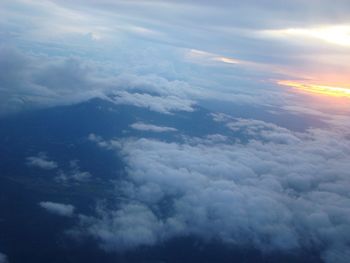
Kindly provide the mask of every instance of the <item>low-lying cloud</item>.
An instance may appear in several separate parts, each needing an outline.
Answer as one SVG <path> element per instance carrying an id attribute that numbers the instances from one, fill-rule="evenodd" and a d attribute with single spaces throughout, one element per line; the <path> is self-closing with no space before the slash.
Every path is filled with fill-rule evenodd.
<path id="1" fill-rule="evenodd" d="M 40 152 L 37 156 L 33 156 L 29 157 L 26 158 L 26 164 L 29 166 L 37 167 L 46 170 L 52 170 L 57 168 L 58 166 L 56 162 L 48 159 L 48 157 L 45 152 Z"/>
<path id="2" fill-rule="evenodd" d="M 159 126 L 151 124 L 149 124 L 141 122 L 137 122 L 132 124 L 131 123 L 130 127 L 136 130 L 143 131 L 147 131 L 159 133 L 164 132 L 173 132 L 177 131 L 177 129 L 172 127 L 163 126 Z"/>
<path id="3" fill-rule="evenodd" d="M 75 161 L 70 161 L 70 170 L 68 171 L 59 170 L 55 179 L 57 182 L 66 183 L 76 182 L 80 183 L 81 182 L 85 182 L 89 181 L 92 177 L 91 173 L 87 171 L 82 171 L 80 168 L 77 160 L 73 160 Z"/>
<path id="4" fill-rule="evenodd" d="M 183 143 L 170 143 L 152 139 L 130 139 L 111 141 L 96 140 L 99 146 L 117 150 L 123 157 L 127 165 L 127 179 L 117 185 L 116 195 L 124 200 L 116 210 L 101 206 L 97 210 L 97 216 L 82 218 L 81 225 L 85 232 L 95 237 L 106 250 L 121 250 L 143 245 L 151 245 L 177 236 L 192 235 L 205 239 L 218 238 L 229 244 L 252 246 L 263 251 L 288 251 L 302 249 L 315 249 L 320 251 L 322 258 L 329 263 L 347 263 L 350 259 L 348 248 L 350 237 L 350 198 L 348 190 L 350 186 L 350 141 L 336 131 L 312 129 L 304 133 L 298 133 L 261 121 L 240 119 L 236 121 L 226 119 L 224 123 L 233 130 L 239 130 L 246 133 L 249 139 L 244 143 L 227 139 L 223 141 L 195 138 L 191 141 Z"/>
<path id="5" fill-rule="evenodd" d="M 39 203 L 40 206 L 45 209 L 49 212 L 60 216 L 69 217 L 73 216 L 75 208 L 73 205 L 68 204 L 64 204 L 47 201 L 43 202 L 45 201 Z"/>

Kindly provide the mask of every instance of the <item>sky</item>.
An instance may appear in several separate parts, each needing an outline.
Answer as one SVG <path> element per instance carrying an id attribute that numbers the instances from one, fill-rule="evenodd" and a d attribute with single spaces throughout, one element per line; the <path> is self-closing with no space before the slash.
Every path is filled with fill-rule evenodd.
<path id="1" fill-rule="evenodd" d="M 246 133 L 250 139 L 246 145 L 228 143 L 228 138 L 219 134 L 209 135 L 205 138 L 187 138 L 182 142 L 173 143 L 143 138 L 116 139 L 102 138 L 92 133 L 89 138 L 97 147 L 122 153 L 130 178 L 116 186 L 123 189 L 125 196 L 136 201 L 123 204 L 118 210 L 109 210 L 105 207 L 96 207 L 98 217 L 75 215 L 75 206 L 46 201 L 38 204 L 50 213 L 68 217 L 78 216 L 80 220 L 80 231 L 96 237 L 104 250 L 121 250 L 145 244 L 150 245 L 185 233 L 192 233 L 203 238 L 217 236 L 225 242 L 251 244 L 265 252 L 272 249 L 289 250 L 316 244 L 322 248 L 322 258 L 326 263 L 349 262 L 350 210 L 349 195 L 350 117 L 350 1 L 346 0 L 275 0 L 219 1 L 199 0 L 184 1 L 104 0 L 67 1 L 63 0 L 2 0 L 0 4 L 0 116 L 6 116 L 17 112 L 60 105 L 68 105 L 98 97 L 120 104 L 132 105 L 170 116 L 178 112 L 194 112 L 197 106 L 211 102 L 214 108 L 224 105 L 252 108 L 267 112 L 272 116 L 291 116 L 316 118 L 324 124 L 319 127 L 307 126 L 304 131 L 289 129 L 272 119 L 246 118 L 233 119 L 225 114 L 212 115 L 213 120 L 232 130 Z M 28 166 L 48 170 L 57 170 L 57 163 L 49 158 L 44 149 L 35 156 L 30 156 L 25 160 Z M 142 119 L 129 127 L 135 130 L 159 133 L 177 133 L 179 128 L 157 125 Z M 166 196 L 176 196 L 173 216 L 158 218 L 152 208 Z M 58 176 L 56 181 L 88 180 L 92 175 L 87 171 L 82 171 L 74 160 L 70 165 L 71 171 Z M 249 198 L 245 206 L 241 206 L 242 201 L 253 195 L 259 198 Z M 6 262 L 5 255 L 0 254 L 0 262 Z M 161 177 L 162 172 L 170 175 L 165 179 Z M 232 209 L 231 200 L 236 200 L 236 206 Z"/>
<path id="2" fill-rule="evenodd" d="M 293 92 L 335 95 L 342 98 L 349 97 L 349 66 L 350 30 L 348 14 L 349 2 L 317 0 L 309 1 L 210 1 L 73 1 L 35 1 L 31 0 L 5 1 L 1 3 L 1 79 L 4 85 L 12 83 L 12 89 L 1 88 L 2 101 L 1 112 L 8 112 L 43 105 L 49 105 L 81 100 L 120 90 L 119 86 L 130 86 L 152 81 L 148 78 L 157 78 L 156 83 L 164 81 L 176 86 L 176 95 L 188 100 L 215 98 L 236 102 L 262 104 L 295 103 L 291 97 Z M 58 74 L 66 76 L 57 83 Z"/>

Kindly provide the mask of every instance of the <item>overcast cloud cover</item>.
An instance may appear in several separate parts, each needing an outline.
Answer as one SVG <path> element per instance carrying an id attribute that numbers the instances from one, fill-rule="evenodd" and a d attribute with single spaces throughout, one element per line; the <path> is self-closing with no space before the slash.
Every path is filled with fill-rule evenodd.
<path id="1" fill-rule="evenodd" d="M 319 97 L 277 85 L 278 80 L 317 81 L 321 84 L 348 85 L 350 73 L 350 1 L 310 0 L 278 1 L 269 0 L 225 1 L 194 0 L 188 1 L 137 1 L 107 0 L 69 1 L 1 0 L 0 7 L 0 116 L 35 108 L 42 108 L 75 103 L 98 97 L 120 105 L 132 105 L 170 116 L 181 111 L 191 113 L 204 101 L 212 100 L 218 104 L 229 103 L 243 107 L 254 107 L 278 117 L 284 112 L 298 116 L 308 115 L 323 121 L 326 125 L 320 129 L 309 125 L 304 132 L 296 132 L 257 118 L 233 118 L 224 114 L 212 114 L 214 120 L 241 136 L 235 138 L 220 134 L 208 134 L 200 138 L 184 137 L 180 141 L 171 142 L 142 138 L 110 139 L 91 134 L 88 138 L 100 147 L 118 152 L 127 165 L 125 181 L 116 183 L 115 199 L 124 201 L 118 206 L 97 205 L 96 216 L 79 215 L 80 223 L 75 232 L 96 238 L 101 247 L 109 251 L 122 251 L 144 245 L 154 245 L 174 237 L 192 235 L 205 239 L 217 238 L 228 244 L 253 246 L 262 251 L 292 251 L 300 249 L 318 249 L 326 263 L 350 263 L 350 179 L 349 102 L 347 98 Z M 60 170 L 57 163 L 43 152 L 24 160 L 28 166 L 55 171 L 56 181 L 62 183 L 89 181 L 92 175 L 87 171 L 82 171 L 76 161 L 71 162 L 67 171 Z M 39 202 L 40 206 L 52 213 L 69 217 L 75 215 L 73 205 L 50 202 Z M 157 126 L 147 121 L 133 123 L 130 128 L 141 131 L 182 133 L 177 127 Z"/>

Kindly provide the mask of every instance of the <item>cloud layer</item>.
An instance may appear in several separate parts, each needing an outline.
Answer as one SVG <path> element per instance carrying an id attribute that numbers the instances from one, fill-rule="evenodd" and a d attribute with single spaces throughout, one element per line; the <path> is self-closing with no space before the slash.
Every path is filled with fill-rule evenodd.
<path id="1" fill-rule="evenodd" d="M 117 197 L 127 200 L 114 209 L 101 206 L 97 209 L 98 216 L 82 218 L 81 224 L 85 231 L 100 241 L 101 246 L 108 250 L 121 250 L 143 245 L 151 245 L 176 236 L 193 235 L 205 239 L 218 238 L 229 244 L 253 246 L 263 251 L 288 251 L 302 249 L 319 250 L 324 260 L 331 263 L 340 262 L 346 263 L 350 258 L 348 251 L 350 228 L 349 170 L 350 142 L 336 131 L 310 130 L 305 133 L 296 133 L 271 124 L 253 120 L 241 119 L 237 121 L 226 120 L 225 124 L 233 130 L 242 132 L 250 139 L 245 143 L 235 142 L 221 143 L 216 140 L 193 138 L 189 138 L 186 143 L 170 143 L 149 139 L 128 139 L 120 141 L 99 141 L 99 146 L 116 149 L 122 155 L 127 165 L 128 176 L 125 181 L 117 184 Z"/>

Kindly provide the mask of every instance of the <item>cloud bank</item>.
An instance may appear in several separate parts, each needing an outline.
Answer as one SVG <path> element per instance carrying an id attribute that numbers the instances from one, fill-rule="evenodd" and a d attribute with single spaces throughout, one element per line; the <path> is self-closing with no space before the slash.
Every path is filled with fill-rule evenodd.
<path id="1" fill-rule="evenodd" d="M 297 251 L 301 249 L 318 250 L 325 261 L 331 263 L 339 262 L 346 263 L 350 258 L 348 247 L 350 234 L 350 198 L 348 190 L 350 186 L 349 172 L 350 141 L 335 131 L 328 131 L 313 129 L 303 133 L 292 132 L 269 123 L 253 120 L 239 119 L 238 121 L 226 120 L 224 124 L 235 130 L 239 129 L 250 139 L 246 142 L 233 141 L 219 142 L 215 140 L 195 138 L 183 143 L 170 143 L 149 139 L 128 139 L 116 141 L 99 141 L 99 146 L 117 150 L 126 162 L 128 175 L 125 181 L 117 184 L 116 197 L 126 200 L 113 209 L 101 206 L 97 208 L 97 217 L 85 217 L 81 219 L 81 226 L 84 232 L 95 237 L 106 250 L 120 250 L 133 248 L 142 245 L 151 245 L 178 236 L 193 235 L 203 239 L 219 239 L 231 245 L 252 246 L 262 251 Z"/>

